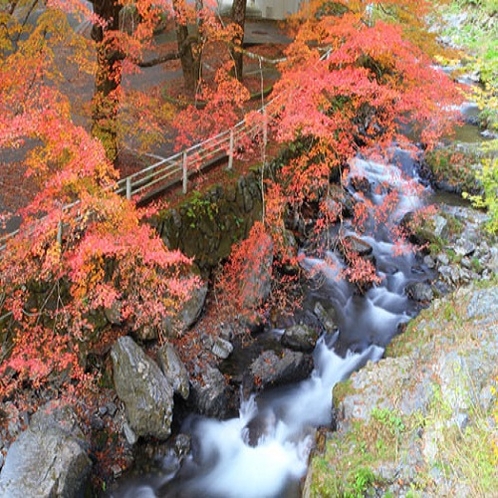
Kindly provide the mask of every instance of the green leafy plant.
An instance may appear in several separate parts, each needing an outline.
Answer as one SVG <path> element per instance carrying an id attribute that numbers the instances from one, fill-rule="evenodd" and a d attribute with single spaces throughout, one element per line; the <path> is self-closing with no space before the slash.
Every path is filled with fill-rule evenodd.
<path id="1" fill-rule="evenodd" d="M 203 196 L 199 191 L 195 191 L 188 203 L 186 214 L 190 221 L 190 228 L 196 228 L 198 219 L 206 217 L 211 221 L 215 221 L 218 211 L 218 207 L 216 203 Z"/>

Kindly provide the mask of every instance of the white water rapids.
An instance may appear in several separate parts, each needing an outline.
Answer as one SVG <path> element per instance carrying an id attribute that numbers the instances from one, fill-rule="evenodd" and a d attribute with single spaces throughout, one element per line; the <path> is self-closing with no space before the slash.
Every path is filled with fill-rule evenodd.
<path id="1" fill-rule="evenodd" d="M 296 496 L 295 485 L 305 474 L 313 439 L 313 427 L 329 425 L 331 421 L 331 395 L 333 386 L 369 360 L 377 361 L 382 356 L 383 348 L 372 345 L 361 353 L 349 353 L 344 359 L 337 355 L 322 337 L 314 352 L 316 368 L 310 378 L 293 387 L 272 393 L 271 399 L 264 399 L 260 407 L 254 396 L 243 402 L 240 411 L 239 417 L 224 421 L 202 418 L 196 419 L 192 424 L 191 433 L 198 446 L 195 457 L 188 457 L 181 479 L 169 481 L 172 476 L 164 476 L 148 483 L 130 485 L 127 489 L 112 496 L 127 498 L 169 497 L 238 498 L 262 498 Z M 248 445 L 248 425 L 256 423 L 263 428 L 257 446 Z"/>
<path id="2" fill-rule="evenodd" d="M 299 481 L 305 474 L 316 427 L 331 425 L 332 387 L 368 362 L 381 359 L 384 348 L 398 331 L 399 325 L 408 321 L 415 313 L 415 306 L 405 294 L 406 285 L 411 282 L 426 280 L 428 276 L 412 254 L 398 255 L 392 242 L 386 238 L 386 232 L 381 229 L 360 237 L 372 247 L 378 274 L 383 281 L 363 295 L 357 295 L 354 286 L 337 278 L 344 265 L 339 256 L 330 249 L 324 259 L 309 253 L 303 260 L 303 267 L 320 276 L 320 286 L 309 290 L 308 300 L 327 304 L 335 309 L 339 331 L 335 336 L 325 336 L 320 339 L 314 352 L 314 370 L 310 378 L 296 385 L 271 391 L 242 401 L 238 418 L 223 421 L 193 417 L 182 429 L 192 437 L 192 452 L 179 467 L 158 477 L 144 478 L 137 482 L 128 483 L 111 497 L 118 498 L 176 497 L 181 498 L 286 498 L 299 496 Z M 421 202 L 412 186 L 413 179 L 406 176 L 406 167 L 411 168 L 409 159 L 403 155 L 404 167 L 355 160 L 352 171 L 367 176 L 371 185 L 383 184 L 384 190 L 372 190 L 371 202 L 376 204 L 382 202 L 383 191 L 398 190 L 400 201 L 392 215 L 396 224 L 407 211 L 415 210 Z M 346 233 L 357 235 L 352 226 L 342 226 Z M 256 438 L 257 444 L 248 444 Z"/>

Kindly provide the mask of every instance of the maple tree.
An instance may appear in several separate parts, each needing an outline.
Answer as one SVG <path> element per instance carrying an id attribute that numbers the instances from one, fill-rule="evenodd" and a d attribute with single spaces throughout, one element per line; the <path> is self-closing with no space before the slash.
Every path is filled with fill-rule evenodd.
<path id="1" fill-rule="evenodd" d="M 120 0 L 108 1 L 92 0 L 94 11 L 97 16 L 92 29 L 92 37 L 97 43 L 97 63 L 96 88 L 93 107 L 93 133 L 102 140 L 112 160 L 117 156 L 117 129 L 120 125 L 118 114 L 123 96 L 122 78 L 124 70 L 133 70 L 137 67 L 148 67 L 175 59 L 180 59 L 183 74 L 185 91 L 190 99 L 193 95 L 197 101 L 206 99 L 205 85 L 207 79 L 203 73 L 202 58 L 208 44 L 228 47 L 234 44 L 241 44 L 243 36 L 243 18 L 237 15 L 235 23 L 224 24 L 215 15 L 217 4 L 209 0 L 193 2 L 182 0 L 151 2 L 147 0 L 136 0 L 131 7 L 134 22 L 132 29 L 127 30 L 123 25 L 123 12 L 130 5 Z M 177 44 L 177 51 L 163 53 L 146 61 L 142 57 L 146 50 L 155 50 L 154 39 L 155 31 L 162 19 L 171 17 L 174 19 Z M 234 56 L 238 71 L 242 71 L 241 55 L 238 51 Z M 139 111 L 143 113 L 145 109 L 142 105 Z M 220 64 L 225 59 L 220 55 Z"/>
<path id="2" fill-rule="evenodd" d="M 241 49 L 243 44 L 244 34 L 244 29 L 246 16 L 247 0 L 233 0 L 231 12 L 231 16 L 232 22 L 239 28 L 234 31 L 234 35 L 232 41 L 231 53 L 234 63 L 234 72 L 237 79 L 241 81 L 243 78 L 243 53 Z"/>
<path id="3" fill-rule="evenodd" d="M 0 327 L 3 344 L 0 371 L 0 393 L 6 397 L 21 396 L 21 387 L 43 387 L 51 380 L 59 379 L 59 387 L 69 389 L 86 378 L 86 358 L 89 351 L 103 347 L 109 338 L 107 334 L 123 334 L 144 326 L 155 327 L 161 332 L 164 317 L 175 312 L 177 306 L 187 298 L 198 280 L 188 272 L 191 261 L 177 251 L 170 251 L 144 220 L 154 209 L 138 209 L 132 200 L 124 199 L 115 192 L 117 172 L 107 157 L 103 144 L 74 122 L 69 99 L 58 89 L 54 52 L 62 41 L 79 43 L 61 10 L 48 8 L 41 11 L 36 23 L 25 28 L 9 16 L 7 36 L 2 39 L 2 55 L 0 61 L 0 151 L 5 161 L 15 161 L 36 181 L 38 188 L 17 213 L 21 219 L 19 231 L 3 242 L 0 264 Z M 110 327 L 113 323 L 119 323 L 118 333 Z"/>
<path id="4" fill-rule="evenodd" d="M 328 213 L 326 200 L 331 178 L 342 178 L 345 184 L 350 160 L 357 155 L 379 159 L 386 156 L 393 145 L 415 151 L 419 145 L 427 151 L 434 147 L 442 136 L 450 134 L 459 114 L 455 107 L 463 98 L 458 86 L 445 74 L 437 69 L 423 49 L 420 21 L 430 3 L 406 2 L 372 2 L 367 10 L 362 2 L 312 2 L 294 19 L 295 39 L 286 52 L 286 60 L 280 65 L 281 77 L 276 84 L 267 108 L 270 130 L 275 140 L 286 145 L 289 151 L 278 175 L 279 188 L 268 190 L 273 194 L 278 193 L 277 199 L 266 198 L 267 203 L 286 205 L 300 217 L 306 204 L 317 203 L 321 210 L 315 228 L 323 230 L 329 225 L 326 220 L 336 221 L 338 213 Z M 385 206 L 373 205 L 359 192 L 364 201 L 355 205 L 354 227 L 360 232 L 367 218 L 366 211 L 374 209 L 381 224 L 387 222 L 397 203 L 396 195 L 386 195 Z M 375 271 L 369 262 L 350 255 L 350 267 L 344 275 L 351 281 L 376 281 Z M 397 18 L 397 23 L 387 22 L 385 18 Z M 406 26 L 399 25 L 400 18 L 409 22 Z M 281 215 L 278 223 L 283 226 Z"/>

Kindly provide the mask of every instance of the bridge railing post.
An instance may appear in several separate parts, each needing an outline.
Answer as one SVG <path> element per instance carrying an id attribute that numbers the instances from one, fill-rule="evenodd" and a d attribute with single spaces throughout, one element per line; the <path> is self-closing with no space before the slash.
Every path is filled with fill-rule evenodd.
<path id="1" fill-rule="evenodd" d="M 128 177 L 126 179 L 126 199 L 129 200 L 131 199 L 132 186 L 131 185 L 131 179 L 132 178 Z"/>
<path id="2" fill-rule="evenodd" d="M 228 162 L 228 170 L 231 170 L 233 167 L 234 144 L 234 130 L 233 127 L 230 131 L 229 145 Z"/>
<path id="3" fill-rule="evenodd" d="M 188 176 L 187 172 L 188 162 L 187 152 L 185 150 L 182 155 L 182 190 L 183 194 L 187 194 L 187 188 Z"/>

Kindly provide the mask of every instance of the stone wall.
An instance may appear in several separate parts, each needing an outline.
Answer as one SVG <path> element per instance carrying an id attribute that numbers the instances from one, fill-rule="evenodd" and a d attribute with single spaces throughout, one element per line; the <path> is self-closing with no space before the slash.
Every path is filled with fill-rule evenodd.
<path id="1" fill-rule="evenodd" d="M 152 223 L 162 238 L 170 249 L 179 249 L 186 255 L 193 258 L 203 273 L 207 273 L 230 254 L 233 243 L 243 239 L 247 236 L 254 222 L 261 218 L 263 209 L 261 177 L 259 171 L 255 171 L 240 177 L 228 185 L 217 185 L 202 193 L 195 192 L 187 197 L 185 201 L 179 207 L 161 212 Z"/>

